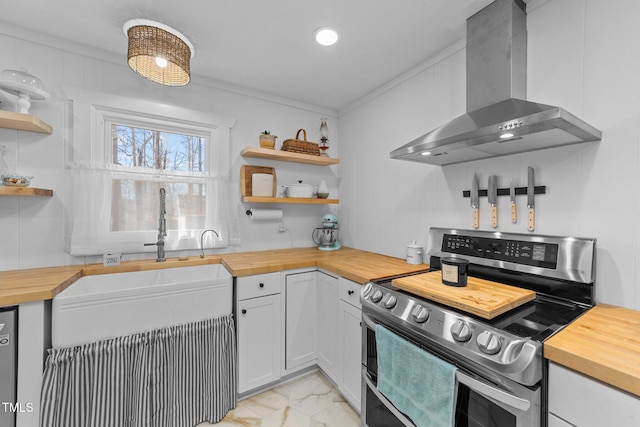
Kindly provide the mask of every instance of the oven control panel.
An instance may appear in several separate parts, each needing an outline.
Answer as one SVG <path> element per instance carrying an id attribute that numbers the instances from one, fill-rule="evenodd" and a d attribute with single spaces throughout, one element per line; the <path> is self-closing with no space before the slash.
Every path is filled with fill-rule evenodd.
<path id="1" fill-rule="evenodd" d="M 445 234 L 442 241 L 442 251 L 448 253 L 463 255 L 508 262 L 544 268 L 553 269 L 557 268 L 558 256 L 558 244 L 552 243 L 511 240 L 492 238 L 467 236 L 456 234 Z"/>

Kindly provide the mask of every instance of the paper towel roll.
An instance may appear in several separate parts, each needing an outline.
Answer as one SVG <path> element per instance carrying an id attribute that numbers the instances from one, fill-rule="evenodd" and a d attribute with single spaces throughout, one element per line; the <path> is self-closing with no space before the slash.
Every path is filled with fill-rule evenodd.
<path id="1" fill-rule="evenodd" d="M 283 213 L 282 209 L 259 209 L 253 208 L 246 211 L 252 221 L 263 221 L 267 220 L 276 221 L 283 219 Z"/>

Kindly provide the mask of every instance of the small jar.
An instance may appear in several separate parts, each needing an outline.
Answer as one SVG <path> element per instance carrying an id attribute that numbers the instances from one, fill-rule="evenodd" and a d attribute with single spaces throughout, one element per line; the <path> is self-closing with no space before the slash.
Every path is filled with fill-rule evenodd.
<path id="1" fill-rule="evenodd" d="M 442 283 L 449 286 L 462 287 L 467 286 L 468 268 L 469 260 L 458 258 L 441 258 Z"/>
<path id="2" fill-rule="evenodd" d="M 423 264 L 423 258 L 422 247 L 415 242 L 417 241 L 413 241 L 413 243 L 407 246 L 406 261 L 410 264 Z"/>

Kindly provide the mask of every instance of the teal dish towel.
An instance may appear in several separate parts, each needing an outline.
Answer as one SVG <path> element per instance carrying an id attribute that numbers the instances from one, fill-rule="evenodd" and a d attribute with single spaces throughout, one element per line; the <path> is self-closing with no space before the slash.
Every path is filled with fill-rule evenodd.
<path id="1" fill-rule="evenodd" d="M 377 387 L 380 392 L 385 395 L 394 406 L 409 417 L 417 427 L 454 427 L 455 409 L 457 394 L 456 367 L 434 356 L 396 335 L 381 325 L 375 327 L 378 363 L 378 378 Z"/>

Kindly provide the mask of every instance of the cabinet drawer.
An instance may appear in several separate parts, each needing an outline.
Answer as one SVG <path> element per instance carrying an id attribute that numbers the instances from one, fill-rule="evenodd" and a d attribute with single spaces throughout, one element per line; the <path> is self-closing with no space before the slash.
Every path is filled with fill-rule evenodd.
<path id="1" fill-rule="evenodd" d="M 339 298 L 344 301 L 356 307 L 361 309 L 360 295 L 361 285 L 357 283 L 347 279 L 340 277 L 339 280 Z"/>
<path id="2" fill-rule="evenodd" d="M 274 272 L 237 278 L 237 300 L 242 300 L 264 296 L 266 295 L 277 294 L 281 292 L 281 277 L 279 272 Z"/>

